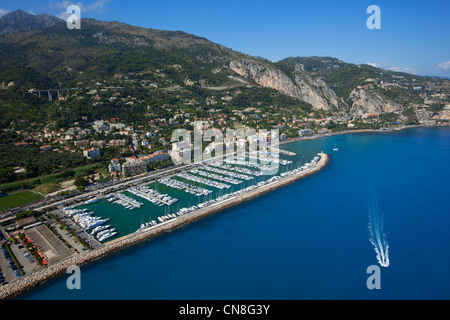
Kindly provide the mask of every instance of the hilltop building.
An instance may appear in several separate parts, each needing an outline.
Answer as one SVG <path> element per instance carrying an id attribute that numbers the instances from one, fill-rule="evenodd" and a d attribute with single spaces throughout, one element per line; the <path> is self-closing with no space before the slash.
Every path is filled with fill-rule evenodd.
<path id="1" fill-rule="evenodd" d="M 139 174 L 144 173 L 147 171 L 147 165 L 145 161 L 140 160 L 135 157 L 129 157 L 128 159 L 127 157 L 127 162 L 122 165 L 122 173 L 124 177 L 127 177 Z"/>
<path id="2" fill-rule="evenodd" d="M 88 158 L 92 158 L 100 156 L 100 149 L 98 148 L 92 147 L 94 148 L 87 149 L 83 151 L 83 155 L 87 157 Z"/>
<path id="3" fill-rule="evenodd" d="M 119 159 L 112 159 L 110 165 L 109 163 L 108 169 L 110 173 L 116 172 L 120 172 L 121 170 L 121 164 L 119 163 Z"/>

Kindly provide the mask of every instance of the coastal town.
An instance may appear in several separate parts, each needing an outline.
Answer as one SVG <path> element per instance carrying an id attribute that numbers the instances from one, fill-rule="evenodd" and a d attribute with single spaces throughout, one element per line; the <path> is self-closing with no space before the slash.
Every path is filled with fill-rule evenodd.
<path id="1" fill-rule="evenodd" d="M 369 62 L 358 64 L 326 56 L 301 57 L 280 52 L 278 61 L 243 53 L 191 33 L 140 27 L 117 21 L 102 21 L 84 17 L 85 13 L 95 16 L 108 1 L 101 1 L 83 6 L 83 27 L 73 29 L 59 15 L 0 8 L 0 199 L 0 300 L 13 299 L 50 280 L 63 275 L 73 266 L 82 266 L 130 247 L 189 225 L 214 214 L 229 217 L 227 208 L 238 208 L 248 201 L 292 183 L 285 193 L 273 192 L 276 204 L 270 209 L 264 204 L 252 213 L 263 222 L 256 247 L 264 249 L 267 229 L 277 230 L 274 250 L 280 257 L 264 253 L 264 260 L 252 259 L 267 268 L 255 282 L 242 285 L 271 293 L 291 290 L 298 275 L 285 277 L 281 284 L 279 274 L 306 266 L 317 273 L 323 263 L 307 253 L 342 253 L 325 243 L 339 235 L 325 232 L 345 220 L 342 236 L 365 228 L 366 220 L 353 221 L 366 213 L 367 204 L 362 202 L 356 208 L 353 192 L 363 190 L 364 181 L 349 179 L 347 185 L 339 184 L 351 175 L 363 176 L 355 164 L 362 159 L 375 160 L 367 172 L 383 163 L 390 185 L 380 184 L 380 196 L 410 189 L 406 186 L 397 187 L 392 181 L 407 181 L 394 175 L 398 170 L 390 160 L 392 150 L 411 151 L 399 147 L 383 149 L 375 143 L 366 148 L 372 153 L 362 154 L 360 146 L 368 146 L 373 137 L 383 138 L 393 131 L 394 140 L 409 129 L 426 131 L 433 127 L 439 131 L 450 124 L 450 79 L 442 76 L 450 67 L 450 62 L 441 62 L 434 73 L 406 73 L 412 70 Z M 379 238 L 371 241 L 385 268 L 388 264 L 387 247 L 382 240 L 382 216 L 374 184 L 370 182 L 372 219 L 368 230 Z M 362 133 L 351 155 L 348 140 L 355 138 L 353 133 Z M 364 252 L 364 248 L 356 246 L 345 250 L 354 257 Z M 343 155 L 350 164 L 338 168 L 339 176 L 333 176 L 334 164 L 343 165 Z M 305 290 L 297 280 L 293 297 L 298 297 Z M 244 240 L 252 237 L 249 232 L 232 245 L 238 249 Z M 294 216 L 328 223 L 312 225 L 313 220 L 291 220 Z M 311 237 L 302 239 L 300 230 L 311 231 Z M 231 254 L 223 258 L 244 265 Z M 285 232 L 286 222 L 298 229 Z M 355 61 L 373 61 L 366 54 Z M 313 247 L 320 235 L 323 247 Z M 283 268 L 267 263 L 280 260 Z M 306 187 L 310 175 L 318 179 Z M 351 242 L 360 244 L 364 233 Z M 266 285 L 262 277 L 274 275 Z M 312 34 L 324 28 L 312 28 L 307 32 Z M 230 270 L 246 271 L 236 264 Z M 372 156 L 383 151 L 387 158 Z M 69 10 L 63 2 L 54 6 Z M 303 208 L 306 200 L 311 200 L 309 209 Z M 418 157 L 416 152 L 402 158 Z M 241 21 L 251 21 L 252 14 Z M 438 185 L 430 181 L 423 186 Z M 261 220 L 261 212 L 268 214 Z M 295 255 L 302 260 L 290 259 Z"/>
<path id="2" fill-rule="evenodd" d="M 294 141 L 348 132 L 397 130 L 413 125 L 447 125 L 447 105 L 437 114 L 435 120 L 412 121 L 409 117 L 391 117 L 378 113 L 367 113 L 358 118 L 336 112 L 316 110 L 309 112 L 295 110 L 290 113 L 276 106 L 269 106 L 273 112 L 260 112 L 265 109 L 250 107 L 233 109 L 227 113 L 222 112 L 231 100 L 243 92 L 236 90 L 216 93 L 204 101 L 208 110 L 207 114 L 202 114 L 203 106 L 195 107 L 200 102 L 189 100 L 183 102 L 189 107 L 174 109 L 164 117 L 157 114 L 150 115 L 146 123 L 138 124 L 117 118 L 102 119 L 91 119 L 86 116 L 68 126 L 58 127 L 46 126 L 37 130 L 23 130 L 18 123 L 14 135 L 20 141 L 11 141 L 15 148 L 38 148 L 41 154 L 65 155 L 81 157 L 80 168 L 67 175 L 68 170 L 57 170 L 48 175 L 37 178 L 40 182 L 33 188 L 32 179 L 5 190 L 8 194 L 3 199 L 31 192 L 39 197 L 4 206 L 0 222 L 2 252 L 0 281 L 4 284 L 22 283 L 21 279 L 29 275 L 39 274 L 53 266 L 90 252 L 108 252 L 111 244 L 127 240 L 147 230 L 152 234 L 163 227 L 186 216 L 196 215 L 199 210 L 234 200 L 241 193 L 255 192 L 267 184 L 285 181 L 285 175 L 302 175 L 317 166 L 292 169 L 268 180 L 261 180 L 255 185 L 225 194 L 215 194 L 216 198 L 153 216 L 133 232 L 125 234 L 117 231 L 110 221 L 110 217 L 98 216 L 87 207 L 80 206 L 93 204 L 101 201 L 119 205 L 127 210 L 138 209 L 148 201 L 159 207 L 170 208 L 179 199 L 146 187 L 151 183 L 158 183 L 177 190 L 182 190 L 197 197 L 211 197 L 212 190 L 224 190 L 259 176 L 255 170 L 262 167 L 247 167 L 245 162 L 220 163 L 192 169 L 190 165 L 175 165 L 170 152 L 194 151 L 194 144 L 172 141 L 171 135 L 175 129 L 186 129 L 192 136 L 196 127 L 201 132 L 213 128 L 224 131 L 232 127 L 244 130 L 255 129 L 276 129 L 279 133 L 278 139 L 281 144 Z M 58 91 L 55 101 L 50 91 L 45 97 L 61 108 L 70 100 L 82 97 L 93 99 L 95 104 L 119 101 L 127 106 L 142 102 L 130 96 L 121 98 L 122 88 L 117 85 L 111 88 L 75 90 L 63 94 Z M 28 167 L 14 166 L 12 174 L 18 179 L 27 177 Z M 259 137 L 236 137 L 232 141 L 237 144 L 242 140 L 248 151 L 250 141 Z M 223 141 L 214 141 L 211 151 L 218 147 L 225 151 L 227 142 Z M 120 74 L 113 77 L 130 82 L 133 74 L 126 76 Z M 42 92 L 31 88 L 30 94 L 42 96 Z M 314 163 L 329 156 L 322 154 Z M 281 160 L 282 164 L 287 165 L 290 160 Z M 391 83 L 383 83 L 384 86 L 396 86 Z M 280 154 L 291 154 L 280 149 Z M 448 97 L 442 95 L 443 102 Z M 204 143 L 202 152 L 206 151 Z"/>

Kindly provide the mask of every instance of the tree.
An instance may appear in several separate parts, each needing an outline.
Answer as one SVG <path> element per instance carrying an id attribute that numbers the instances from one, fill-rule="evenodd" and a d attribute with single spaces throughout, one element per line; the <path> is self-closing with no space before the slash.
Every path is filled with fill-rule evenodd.
<path id="1" fill-rule="evenodd" d="M 32 216 L 36 213 L 34 210 L 30 209 L 28 210 L 27 210 L 23 212 L 18 213 L 16 214 L 16 218 L 19 219 Z"/>
<path id="2" fill-rule="evenodd" d="M 79 177 L 76 177 L 74 182 L 75 186 L 79 187 L 78 188 L 86 186 L 88 183 L 88 181 L 82 177 L 81 176 L 77 176 Z"/>

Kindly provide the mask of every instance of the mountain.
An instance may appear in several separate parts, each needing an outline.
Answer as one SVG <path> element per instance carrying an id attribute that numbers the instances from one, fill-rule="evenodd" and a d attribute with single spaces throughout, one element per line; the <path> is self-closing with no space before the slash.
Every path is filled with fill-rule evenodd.
<path id="1" fill-rule="evenodd" d="M 337 109 L 341 109 L 341 105 L 337 96 L 322 80 L 311 77 L 300 64 L 294 66 L 294 70 L 288 73 L 279 68 L 274 64 L 247 58 L 243 58 L 236 60 L 232 60 L 229 65 L 230 69 L 246 79 L 251 79 L 261 86 L 275 89 L 289 96 L 303 101 L 310 104 L 316 109 L 326 110 Z"/>
<path id="2" fill-rule="evenodd" d="M 161 115 L 181 106 L 187 110 L 193 109 L 200 115 L 213 105 L 227 113 L 248 108 L 270 113 L 273 108 L 281 108 L 280 115 L 300 117 L 315 110 L 324 114 L 335 113 L 357 117 L 372 113 L 401 113 L 410 108 L 416 108 L 426 102 L 440 104 L 441 100 L 428 98 L 437 93 L 448 93 L 450 81 L 437 78 L 423 77 L 380 69 L 367 65 L 349 64 L 332 57 L 290 57 L 278 62 L 274 62 L 237 52 L 201 37 L 180 31 L 169 31 L 136 27 L 115 21 L 106 22 L 82 18 L 80 30 L 69 30 L 63 20 L 44 14 L 34 16 L 19 10 L 0 17 L 0 102 L 4 100 L 9 107 L 3 120 L 5 125 L 21 116 L 21 122 L 28 116 L 36 118 L 36 106 L 50 118 L 57 116 L 67 122 L 77 119 L 77 113 L 99 118 L 113 117 L 119 114 L 128 119 L 144 119 L 156 114 Z M 84 96 L 72 100 L 64 112 L 28 93 L 29 89 L 68 88 L 78 87 Z M 88 93 L 99 89 L 100 83 L 107 87 L 122 86 L 129 96 L 140 97 L 139 103 L 133 104 L 133 112 L 127 111 L 119 102 L 93 101 Z M 35 110 L 18 115 L 15 104 L 21 104 L 24 110 Z"/>
<path id="3" fill-rule="evenodd" d="M 4 15 L 0 20 L 0 36 L 6 35 L 37 30 L 42 30 L 52 26 L 57 25 L 65 24 L 65 21 L 60 19 L 56 17 L 45 13 L 37 15 L 29 14 L 21 10 L 17 10 Z"/>
<path id="4" fill-rule="evenodd" d="M 312 77 L 322 79 L 328 86 L 334 90 L 339 99 L 348 106 L 348 113 L 357 117 L 369 113 L 401 113 L 410 108 L 421 108 L 426 101 L 430 104 L 444 102 L 439 100 L 427 99 L 434 94 L 441 93 L 449 94 L 450 82 L 444 79 L 433 77 L 426 77 L 377 68 L 366 64 L 358 65 L 344 62 L 332 57 L 289 57 L 279 62 L 280 67 L 285 66 L 291 67 L 301 65 Z"/>
<path id="5" fill-rule="evenodd" d="M 322 81 L 309 77 L 308 73 L 299 69 L 295 78 L 291 78 L 271 62 L 236 52 L 197 36 L 179 31 L 167 31 L 135 27 L 119 22 L 103 22 L 90 19 L 82 19 L 82 30 L 68 30 L 64 24 L 56 24 L 43 30 L 36 28 L 32 34 L 19 33 L 24 29 L 30 30 L 32 23 L 27 21 L 36 17 L 20 12 L 14 12 L 0 19 L 0 25 L 4 26 L 2 32 L 8 31 L 11 35 L 3 38 L 0 44 L 0 53 L 3 59 L 1 63 L 0 79 L 6 83 L 22 80 L 27 86 L 53 86 L 63 83 L 73 83 L 88 77 L 99 77 L 111 75 L 118 72 L 128 72 L 154 67 L 162 68 L 172 64 L 183 65 L 183 81 L 178 81 L 178 85 L 183 85 L 185 80 L 209 88 L 223 85 L 223 83 L 265 87 L 274 89 L 283 94 L 311 105 L 317 109 L 329 110 L 333 108 L 340 109 L 336 95 Z M 21 19 L 30 27 L 17 28 Z M 10 17 L 16 17 L 15 24 L 10 25 Z"/>
<path id="6" fill-rule="evenodd" d="M 178 65 L 182 67 L 172 71 L 170 77 L 181 87 L 189 83 L 212 89 L 233 87 L 237 85 L 267 87 L 298 100 L 311 104 L 314 108 L 327 110 L 337 105 L 335 95 L 322 83 L 308 77 L 306 73 L 301 74 L 304 81 L 300 82 L 296 79 L 291 79 L 271 62 L 239 53 L 201 37 L 179 31 L 168 31 L 136 27 L 115 21 L 105 22 L 82 18 L 82 28 L 78 30 L 68 30 L 64 24 L 56 24 L 50 27 L 30 33 L 21 33 L 10 27 L 11 34 L 3 37 L 0 42 L 1 67 L 0 79 L 4 84 L 12 82 L 28 87 L 45 87 L 72 86 L 78 82 L 91 78 L 99 78 L 111 76 L 117 73 L 140 71 L 148 69 L 164 69 L 171 65 Z M 11 15 L 19 18 L 27 22 L 31 15 L 13 12 L 9 17 L 0 17 L 0 26 L 9 23 Z M 241 70 L 244 65 L 252 70 L 254 64 L 262 73 L 257 75 Z"/>

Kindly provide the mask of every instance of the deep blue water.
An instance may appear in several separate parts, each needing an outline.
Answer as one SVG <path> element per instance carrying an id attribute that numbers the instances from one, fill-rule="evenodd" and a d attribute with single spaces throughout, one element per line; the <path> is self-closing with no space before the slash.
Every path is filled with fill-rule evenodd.
<path id="1" fill-rule="evenodd" d="M 449 193 L 450 127 L 442 128 L 416 128 L 393 133 L 366 133 L 341 135 L 288 144 L 283 147 L 307 158 L 322 150 L 331 155 L 331 160 L 327 167 L 318 173 L 253 200 L 94 263 L 81 267 L 81 290 L 68 290 L 66 286 L 67 276 L 62 276 L 18 298 L 25 299 L 363 299 L 450 299 L 450 200 Z M 389 249 L 390 266 L 381 268 L 381 290 L 369 290 L 366 285 L 368 265 L 378 265 L 374 247 L 370 241 L 369 222 L 375 204 L 382 218 L 382 226 Z M 335 143 L 340 151 L 331 151 Z M 371 184 L 376 191 L 376 198 L 371 191 Z"/>

